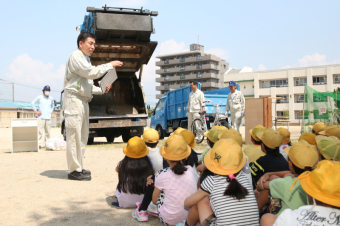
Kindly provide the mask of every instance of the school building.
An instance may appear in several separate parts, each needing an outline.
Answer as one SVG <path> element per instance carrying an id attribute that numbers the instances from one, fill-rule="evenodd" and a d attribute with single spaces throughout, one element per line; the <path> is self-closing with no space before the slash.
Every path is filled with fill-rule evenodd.
<path id="1" fill-rule="evenodd" d="M 278 97 L 282 97 L 282 100 L 276 100 L 276 116 L 289 116 L 290 123 L 299 123 L 302 118 L 303 105 L 304 99 L 304 92 L 305 84 L 319 92 L 333 91 L 340 87 L 340 64 L 335 64 L 333 65 L 316 66 L 310 67 L 282 69 L 278 70 L 258 71 L 253 72 L 251 68 L 245 67 L 242 69 L 229 69 L 224 76 L 225 86 L 228 86 L 228 82 L 233 80 L 238 84 L 240 84 L 240 89 L 246 98 Z M 272 111 L 273 116 L 275 116 L 275 101 L 273 98 Z"/>

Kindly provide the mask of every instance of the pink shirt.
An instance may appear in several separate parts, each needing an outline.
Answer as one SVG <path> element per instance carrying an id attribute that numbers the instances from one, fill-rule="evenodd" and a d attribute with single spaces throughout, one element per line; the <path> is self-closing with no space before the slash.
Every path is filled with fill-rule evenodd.
<path id="1" fill-rule="evenodd" d="M 171 169 L 165 172 L 158 174 L 155 180 L 155 187 L 156 187 L 164 192 L 164 197 L 163 204 L 160 209 L 160 214 L 163 220 L 170 225 L 175 225 L 180 222 L 182 222 L 187 219 L 188 214 L 188 210 L 184 206 L 184 200 L 193 194 L 197 191 L 197 181 L 195 176 L 195 172 L 191 166 L 187 166 L 187 171 L 182 175 L 177 175 L 172 172 Z"/>

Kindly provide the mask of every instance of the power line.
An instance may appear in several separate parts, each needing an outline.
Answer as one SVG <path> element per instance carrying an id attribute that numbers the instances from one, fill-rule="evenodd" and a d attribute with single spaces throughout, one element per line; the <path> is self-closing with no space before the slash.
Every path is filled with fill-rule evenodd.
<path id="1" fill-rule="evenodd" d="M 31 86 L 26 85 L 13 82 L 8 81 L 1 79 L 0 78 L 0 83 L 11 84 L 17 85 L 21 86 L 35 89 L 41 90 L 43 89 L 39 88 Z M 53 90 L 52 88 L 51 92 L 60 92 L 58 93 L 62 92 L 58 90 Z"/>

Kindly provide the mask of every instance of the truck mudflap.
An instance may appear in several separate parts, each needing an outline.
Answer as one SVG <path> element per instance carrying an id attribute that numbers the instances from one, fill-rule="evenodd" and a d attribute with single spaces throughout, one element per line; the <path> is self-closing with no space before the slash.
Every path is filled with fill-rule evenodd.
<path id="1" fill-rule="evenodd" d="M 137 127 L 143 127 L 147 126 L 147 118 L 148 118 L 147 114 L 137 114 L 133 115 L 124 115 L 118 116 L 120 115 L 108 117 L 90 117 L 90 126 L 89 124 L 90 129 L 107 128 L 116 128 Z"/>

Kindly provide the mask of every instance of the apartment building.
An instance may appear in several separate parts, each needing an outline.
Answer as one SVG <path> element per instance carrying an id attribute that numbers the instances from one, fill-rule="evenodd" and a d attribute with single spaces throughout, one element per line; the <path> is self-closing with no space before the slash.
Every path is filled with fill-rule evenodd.
<path id="1" fill-rule="evenodd" d="M 156 78 L 156 82 L 161 84 L 155 89 L 161 93 L 156 95 L 157 100 L 162 97 L 170 90 L 177 89 L 189 85 L 191 81 L 195 80 L 202 83 L 201 89 L 203 92 L 225 87 L 224 86 L 224 74 L 228 69 L 229 64 L 220 58 L 211 54 L 205 53 L 203 45 L 195 44 L 190 44 L 190 51 L 156 56 L 160 60 L 155 63 L 161 68 L 155 71 L 160 77 Z"/>
<path id="2" fill-rule="evenodd" d="M 275 106 L 276 104 L 276 116 L 284 116 L 289 115 L 289 120 L 292 122 L 297 123 L 302 119 L 302 115 L 304 98 L 304 86 L 307 85 L 319 92 L 333 91 L 339 87 L 340 87 L 340 64 L 336 64 L 334 65 L 328 65 L 300 68 L 260 71 L 252 72 L 248 70 L 230 70 L 225 73 L 225 86 L 228 86 L 229 81 L 233 80 L 240 85 L 241 90 L 246 98 L 277 97 L 282 97 L 282 100 L 277 100 L 275 104 L 274 99 L 272 107 L 273 117 L 275 114 Z"/>

